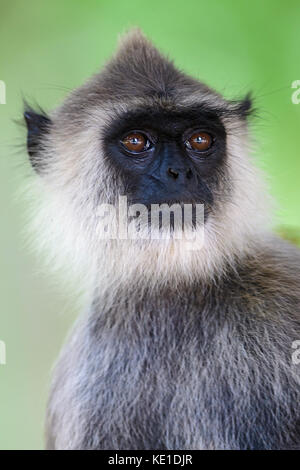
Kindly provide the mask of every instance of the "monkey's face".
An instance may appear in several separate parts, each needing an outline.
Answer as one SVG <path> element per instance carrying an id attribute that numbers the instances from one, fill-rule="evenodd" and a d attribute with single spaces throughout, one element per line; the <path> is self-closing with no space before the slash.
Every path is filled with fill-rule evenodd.
<path id="1" fill-rule="evenodd" d="M 214 196 L 224 176 L 224 169 L 226 161 L 226 131 L 219 117 L 203 107 L 167 107 L 153 106 L 146 109 L 136 110 L 122 114 L 105 128 L 103 132 L 104 139 L 104 154 L 123 181 L 124 189 L 130 203 L 140 203 L 149 207 L 153 204 L 204 204 L 207 216 L 213 205 Z"/>
<path id="2" fill-rule="evenodd" d="M 181 271 L 187 276 L 194 271 L 199 273 L 212 272 L 221 260 L 229 259 L 232 253 L 243 252 L 246 245 L 260 227 L 264 227 L 264 210 L 257 210 L 262 200 L 257 174 L 250 161 L 247 149 L 247 117 L 252 108 L 249 98 L 239 101 L 229 101 L 202 83 L 182 73 L 137 31 L 128 36 L 116 55 L 101 72 L 70 94 L 63 104 L 48 117 L 29 110 L 25 113 L 28 132 L 27 142 L 29 157 L 49 201 L 36 220 L 38 225 L 44 227 L 45 238 L 51 233 L 55 248 L 59 247 L 81 266 L 86 263 L 88 271 L 92 262 L 99 266 L 107 261 L 106 269 L 114 269 L 113 259 L 128 271 L 129 266 L 142 266 L 151 278 L 153 273 L 149 257 L 158 261 L 152 266 L 156 274 L 159 268 L 164 276 Z M 102 243 L 99 233 L 99 206 L 106 204 L 116 207 L 120 196 L 127 196 L 127 204 L 141 204 L 149 210 L 154 205 L 191 205 L 204 205 L 204 245 L 201 244 L 201 255 L 194 256 L 193 252 L 187 252 L 186 243 L 172 239 L 165 244 L 158 245 L 155 241 L 123 243 L 112 238 Z M 103 245 L 112 249 L 110 256 L 103 257 Z M 196 233 L 193 218 L 187 232 Z"/>

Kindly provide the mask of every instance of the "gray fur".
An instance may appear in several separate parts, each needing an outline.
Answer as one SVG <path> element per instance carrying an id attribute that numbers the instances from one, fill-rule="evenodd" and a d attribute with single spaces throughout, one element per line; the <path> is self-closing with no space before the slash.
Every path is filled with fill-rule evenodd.
<path id="1" fill-rule="evenodd" d="M 300 252 L 284 243 L 274 239 L 274 247 L 270 248 L 271 241 L 265 246 L 258 247 L 256 255 L 238 262 L 236 272 L 231 271 L 211 285 L 196 282 L 191 285 L 181 285 L 180 294 L 170 285 L 151 293 L 146 290 L 137 301 L 134 286 L 126 292 L 120 288 L 113 310 L 105 305 L 105 299 L 100 292 L 88 315 L 83 317 L 73 332 L 72 339 L 63 352 L 57 369 L 48 410 L 48 448 L 81 449 L 299 449 L 299 368 L 291 363 L 291 342 L 300 336 L 299 310 L 300 306 Z"/>

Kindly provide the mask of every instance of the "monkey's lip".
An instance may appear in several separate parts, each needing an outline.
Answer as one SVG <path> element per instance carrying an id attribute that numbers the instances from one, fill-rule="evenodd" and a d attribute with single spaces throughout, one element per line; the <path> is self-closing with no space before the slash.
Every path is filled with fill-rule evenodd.
<path id="1" fill-rule="evenodd" d="M 185 206 L 192 206 L 193 209 L 195 209 L 197 205 L 204 205 L 204 215 L 205 221 L 212 210 L 211 204 L 202 200 L 197 200 L 188 199 L 184 200 L 172 199 L 154 199 L 150 201 L 146 201 L 138 199 L 132 199 L 128 204 L 141 204 L 145 206 L 150 213 L 153 205 L 166 206 L 170 208 L 175 205 L 179 205 L 184 211 Z M 163 206 L 162 209 L 163 211 Z"/>
<path id="2" fill-rule="evenodd" d="M 179 205 L 182 207 L 186 206 L 184 205 L 189 205 L 196 206 L 197 204 L 206 206 L 207 205 L 205 201 L 203 200 L 185 199 L 187 200 L 173 199 L 155 199 L 151 200 L 152 201 L 147 200 L 147 201 L 139 199 L 134 199 L 130 200 L 130 204 L 141 204 L 150 209 L 152 205 L 167 205 L 170 207 L 173 205 Z"/>

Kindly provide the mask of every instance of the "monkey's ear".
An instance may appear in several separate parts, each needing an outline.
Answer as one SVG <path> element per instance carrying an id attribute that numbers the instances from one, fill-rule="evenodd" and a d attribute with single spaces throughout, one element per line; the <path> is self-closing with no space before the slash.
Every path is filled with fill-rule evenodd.
<path id="1" fill-rule="evenodd" d="M 254 114 L 253 101 L 252 94 L 249 92 L 245 97 L 245 98 L 238 103 L 238 105 L 237 110 L 240 115 L 242 118 L 246 118 L 251 115 Z"/>
<path id="2" fill-rule="evenodd" d="M 43 112 L 39 113 L 36 112 L 32 109 L 27 106 L 24 112 L 24 117 L 27 129 L 27 149 L 32 167 L 39 173 L 45 165 L 41 155 L 42 143 L 45 136 L 49 131 L 50 127 L 52 123 L 49 117 Z"/>

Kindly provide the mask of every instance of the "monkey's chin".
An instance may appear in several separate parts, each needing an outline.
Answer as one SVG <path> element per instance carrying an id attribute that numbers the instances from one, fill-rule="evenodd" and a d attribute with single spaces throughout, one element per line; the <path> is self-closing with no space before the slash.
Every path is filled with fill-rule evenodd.
<path id="1" fill-rule="evenodd" d="M 110 237 L 106 242 L 106 246 L 116 250 L 120 253 L 131 253 L 131 255 L 126 257 L 128 263 L 135 263 L 143 252 L 148 253 L 153 262 L 162 253 L 169 253 L 169 257 L 181 253 L 181 255 L 188 251 L 198 251 L 202 249 L 204 244 L 204 223 L 196 229 L 193 226 L 181 228 L 182 227 L 159 227 L 139 226 L 136 231 L 131 225 L 126 236 L 120 237 L 116 236 Z"/>
<path id="2" fill-rule="evenodd" d="M 109 240 L 102 251 L 106 253 L 106 256 L 102 256 L 99 262 L 100 269 L 97 270 L 99 277 L 104 284 L 110 288 L 116 281 L 116 276 L 118 279 L 118 285 L 131 285 L 133 281 L 137 289 L 148 287 L 157 287 L 163 283 L 169 283 L 176 284 L 192 278 L 198 278 L 206 276 L 207 255 L 204 242 L 204 236 L 198 233 L 196 237 L 192 239 L 189 237 L 178 239 L 174 232 L 172 237 L 164 237 L 157 239 L 145 239 Z"/>

